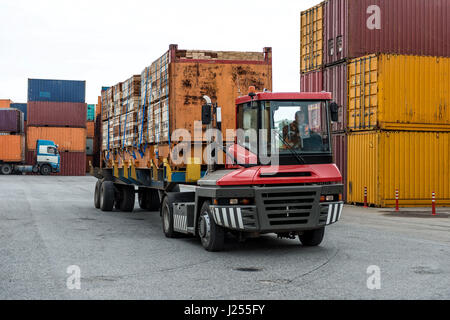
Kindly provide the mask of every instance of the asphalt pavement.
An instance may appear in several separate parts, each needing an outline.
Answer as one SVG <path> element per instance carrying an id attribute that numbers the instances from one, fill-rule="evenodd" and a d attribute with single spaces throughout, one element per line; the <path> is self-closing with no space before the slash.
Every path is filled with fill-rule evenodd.
<path id="1" fill-rule="evenodd" d="M 113 212 L 105 213 L 94 208 L 93 195 L 96 179 L 91 177 L 0 176 L 0 299 L 291 299 L 450 299 L 450 208 L 439 208 L 437 217 L 432 217 L 428 209 L 402 209 L 403 213 L 396 214 L 390 209 L 383 209 L 346 206 L 340 222 L 327 228 L 325 239 L 320 247 L 311 248 L 303 247 L 298 240 L 277 239 L 274 234 L 240 243 L 232 237 L 227 237 L 225 252 L 207 253 L 196 238 L 168 239 L 164 237 L 159 214 L 136 209 L 133 213 Z M 73 281 L 80 271 L 80 282 Z"/>

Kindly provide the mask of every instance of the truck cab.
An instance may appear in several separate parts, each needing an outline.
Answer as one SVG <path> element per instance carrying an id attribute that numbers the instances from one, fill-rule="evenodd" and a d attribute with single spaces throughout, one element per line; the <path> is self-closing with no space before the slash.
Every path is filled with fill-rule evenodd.
<path id="1" fill-rule="evenodd" d="M 37 152 L 36 157 L 36 165 L 34 171 L 39 171 L 43 175 L 48 175 L 52 173 L 58 173 L 60 170 L 60 154 L 58 149 L 58 145 L 56 145 L 53 141 L 43 140 L 38 140 L 36 144 L 36 148 Z"/>
<path id="2" fill-rule="evenodd" d="M 344 189 L 341 173 L 333 162 L 330 129 L 330 123 L 337 120 L 337 105 L 331 101 L 331 93 L 264 93 L 251 93 L 236 100 L 236 126 L 238 130 L 235 143 L 227 148 L 227 154 L 231 161 L 226 168 L 209 172 L 197 182 L 195 211 L 199 213 L 198 232 L 206 249 L 213 250 L 220 249 L 223 241 L 220 229 L 230 230 L 242 236 L 252 236 L 269 233 L 276 233 L 279 237 L 294 238 L 298 235 L 303 245 L 314 246 L 321 244 L 326 227 L 338 221 L 343 209 L 342 195 Z"/>

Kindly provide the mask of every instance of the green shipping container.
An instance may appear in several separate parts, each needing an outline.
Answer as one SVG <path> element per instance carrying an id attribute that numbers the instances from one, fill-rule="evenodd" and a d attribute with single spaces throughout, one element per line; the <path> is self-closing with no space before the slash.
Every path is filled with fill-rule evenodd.
<path id="1" fill-rule="evenodd" d="M 95 119 L 95 111 L 96 105 L 94 104 L 88 104 L 87 107 L 87 121 L 94 121 Z"/>

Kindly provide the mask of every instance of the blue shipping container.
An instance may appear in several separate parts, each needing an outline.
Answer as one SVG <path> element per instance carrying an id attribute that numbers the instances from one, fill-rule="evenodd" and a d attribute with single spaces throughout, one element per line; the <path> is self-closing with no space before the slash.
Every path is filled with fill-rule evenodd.
<path id="1" fill-rule="evenodd" d="M 11 103 L 10 108 L 13 108 L 22 111 L 24 115 L 24 121 L 27 121 L 27 104 L 25 103 Z"/>
<path id="2" fill-rule="evenodd" d="M 28 79 L 28 101 L 33 101 L 62 102 L 85 103 L 86 81 L 57 80 L 33 79 Z"/>

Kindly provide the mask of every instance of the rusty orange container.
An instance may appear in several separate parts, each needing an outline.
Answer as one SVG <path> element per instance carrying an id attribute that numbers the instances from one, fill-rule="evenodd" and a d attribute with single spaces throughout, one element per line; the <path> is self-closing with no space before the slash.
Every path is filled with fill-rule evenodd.
<path id="1" fill-rule="evenodd" d="M 10 108 L 11 100 L 7 99 L 0 99 L 0 108 Z"/>
<path id="2" fill-rule="evenodd" d="M 23 162 L 25 159 L 25 140 L 24 135 L 0 135 L 0 161 L 6 162 L 19 163 Z"/>
<path id="3" fill-rule="evenodd" d="M 28 127 L 26 141 L 28 151 L 29 150 L 36 150 L 36 140 L 50 140 L 57 144 L 61 152 L 67 151 L 72 152 L 85 152 L 86 148 L 86 128 L 70 128 L 48 127 Z"/>
<path id="4" fill-rule="evenodd" d="M 87 122 L 86 123 L 86 137 L 91 138 L 93 138 L 95 135 L 95 121 L 89 121 Z"/>

